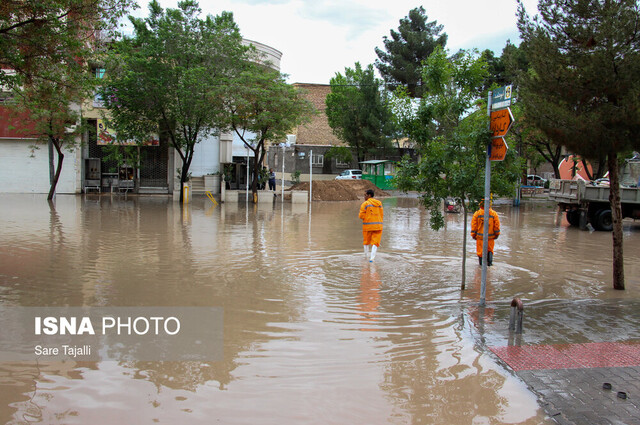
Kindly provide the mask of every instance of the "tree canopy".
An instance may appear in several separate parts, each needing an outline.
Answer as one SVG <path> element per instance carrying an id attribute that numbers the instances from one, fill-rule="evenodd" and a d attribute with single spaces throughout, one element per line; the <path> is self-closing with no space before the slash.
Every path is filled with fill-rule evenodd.
<path id="1" fill-rule="evenodd" d="M 520 2 L 519 7 L 519 28 L 526 47 L 531 68 L 520 81 L 521 96 L 527 116 L 543 132 L 556 143 L 564 146 L 573 152 L 591 158 L 607 158 L 611 185 L 610 198 L 613 223 L 614 267 L 614 288 L 625 289 L 622 258 L 622 218 L 619 195 L 618 153 L 640 148 L 640 72 L 640 12 L 636 0 L 539 0 L 539 15 L 531 19 Z"/>
<path id="2" fill-rule="evenodd" d="M 188 180 L 195 144 L 216 129 L 224 126 L 226 122 L 223 99 L 227 91 L 228 80 L 235 77 L 243 68 L 248 58 L 248 48 L 242 44 L 242 38 L 231 13 L 225 12 L 215 17 L 208 15 L 203 20 L 199 18 L 201 11 L 197 3 L 192 0 L 179 1 L 178 9 L 162 9 L 158 2 L 154 0 L 149 5 L 150 15 L 146 18 L 130 18 L 135 32 L 133 37 L 125 39 L 115 44 L 107 59 L 107 76 L 101 91 L 102 98 L 111 115 L 111 123 L 119 138 L 141 142 L 162 132 L 168 139 L 170 144 L 181 158 L 182 166 L 179 170 L 181 184 Z"/>
<path id="3" fill-rule="evenodd" d="M 424 8 L 420 6 L 411 10 L 407 16 L 400 20 L 398 31 L 390 30 L 390 38 L 386 36 L 383 38 L 384 50 L 376 47 L 375 51 L 379 59 L 374 62 L 384 80 L 392 90 L 400 86 L 406 87 L 411 97 L 422 97 L 424 92 L 422 73 L 422 64 L 431 54 L 437 46 L 445 47 L 447 40 L 447 33 L 441 33 L 444 27 L 435 21 L 429 22 Z"/>
<path id="4" fill-rule="evenodd" d="M 380 153 L 391 147 L 391 139 L 395 132 L 395 123 L 386 94 L 383 88 L 382 83 L 375 75 L 373 65 L 368 65 L 365 69 L 357 62 L 354 68 L 345 68 L 345 75 L 338 73 L 330 80 L 331 90 L 326 99 L 326 112 L 329 124 L 338 138 L 355 149 L 358 161 L 364 160 L 366 154 L 373 154 Z"/>
<path id="5" fill-rule="evenodd" d="M 33 83 L 35 79 L 63 83 L 57 68 L 85 66 L 88 58 L 101 47 L 100 43 L 117 25 L 118 20 L 132 7 L 137 7 L 134 0 L 25 0 L 23 1 L 3 1 L 0 11 L 0 83 L 10 87 Z"/>
<path id="6" fill-rule="evenodd" d="M 480 90 L 487 76 L 487 62 L 475 52 L 461 52 L 449 58 L 444 50 L 438 47 L 425 63 L 423 75 L 427 95 L 421 100 L 418 107 L 406 94 L 404 102 L 395 103 L 405 111 L 400 111 L 402 125 L 409 137 L 414 138 L 419 146 L 420 160 L 416 163 L 406 158 L 402 160 L 396 179 L 397 188 L 407 191 L 412 189 L 421 193 L 421 201 L 430 211 L 430 225 L 436 230 L 444 226 L 441 204 L 447 198 L 454 198 L 464 210 L 463 265 L 462 281 L 464 286 L 465 274 L 467 211 L 469 203 L 474 204 L 484 196 L 484 176 L 487 144 L 490 138 L 486 113 L 486 104 L 480 97 Z M 511 194 L 520 169 L 515 153 L 510 149 L 506 160 L 496 165 L 491 181 L 492 192 L 499 196 Z"/>
<path id="7" fill-rule="evenodd" d="M 300 95 L 293 86 L 286 83 L 285 78 L 281 73 L 268 67 L 255 62 L 246 62 L 243 71 L 229 80 L 228 93 L 224 96 L 225 102 L 224 111 L 227 115 L 228 119 L 226 126 L 231 128 L 244 143 L 246 147 L 254 152 L 252 191 L 255 196 L 258 186 L 258 181 L 266 150 L 266 141 L 284 140 L 288 131 L 306 121 L 314 111 L 312 105 L 304 99 Z"/>

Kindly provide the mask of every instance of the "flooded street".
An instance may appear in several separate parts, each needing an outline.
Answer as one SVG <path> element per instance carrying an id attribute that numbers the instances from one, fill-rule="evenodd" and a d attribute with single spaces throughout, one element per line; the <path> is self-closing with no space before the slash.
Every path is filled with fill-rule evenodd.
<path id="1" fill-rule="evenodd" d="M 212 362 L 147 362 L 137 361 L 0 363 L 0 423 L 19 424 L 366 424 L 551 424 L 528 388 L 485 347 L 512 344 L 507 330 L 510 301 L 521 297 L 526 307 L 525 332 L 519 343 L 585 342 L 603 334 L 610 340 L 640 339 L 637 303 L 640 297 L 640 222 L 624 221 L 626 291 L 611 290 L 611 233 L 572 229 L 552 204 L 496 205 L 503 229 L 496 243 L 494 266 L 488 272 L 487 307 L 479 310 L 480 274 L 473 239 L 467 238 L 466 290 L 461 291 L 463 215 L 446 215 L 446 228 L 437 232 L 428 229 L 429 216 L 414 198 L 384 198 L 385 227 L 375 264 L 364 260 L 358 208 L 361 202 L 315 202 L 310 212 L 305 204 L 264 205 L 224 204 L 214 207 L 207 198 L 197 198 L 184 209 L 163 197 L 59 196 L 51 209 L 42 195 L 0 195 L 0 309 L 12 306 L 181 307 L 223 307 L 223 360 Z M 620 327 L 607 333 L 598 317 L 609 309 L 620 312 Z M 584 333 L 565 332 L 562 323 L 568 319 L 584 322 Z"/>

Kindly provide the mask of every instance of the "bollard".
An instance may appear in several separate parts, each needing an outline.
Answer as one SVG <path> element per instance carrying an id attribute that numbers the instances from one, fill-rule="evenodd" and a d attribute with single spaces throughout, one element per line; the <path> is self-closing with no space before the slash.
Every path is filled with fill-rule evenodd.
<path id="1" fill-rule="evenodd" d="M 523 321 L 524 309 L 522 301 L 518 298 L 514 298 L 511 303 L 511 308 L 509 324 L 509 332 L 515 331 L 516 334 L 522 334 L 523 330 Z"/>
<path id="2" fill-rule="evenodd" d="M 183 204 L 185 204 L 189 203 L 190 197 L 190 185 L 187 183 L 183 183 Z"/>

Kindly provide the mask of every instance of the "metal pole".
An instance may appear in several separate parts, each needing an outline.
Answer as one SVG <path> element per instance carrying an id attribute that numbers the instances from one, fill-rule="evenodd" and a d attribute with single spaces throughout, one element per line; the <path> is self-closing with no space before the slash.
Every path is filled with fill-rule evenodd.
<path id="1" fill-rule="evenodd" d="M 285 164 L 285 158 L 286 146 L 287 145 L 283 144 L 282 160 L 282 164 L 281 193 L 281 200 L 283 203 L 284 199 L 284 184 Z"/>
<path id="2" fill-rule="evenodd" d="M 484 203 L 483 232 L 482 268 L 481 281 L 481 291 L 479 304 L 483 306 L 485 305 L 486 295 L 486 290 L 488 247 L 488 233 L 490 202 L 490 191 L 491 169 L 490 153 L 491 145 L 491 140 L 489 140 L 487 150 L 485 169 L 485 180 Z M 491 113 L 492 92 L 489 90 L 488 97 L 487 113 L 490 119 Z"/>
<path id="3" fill-rule="evenodd" d="M 313 154 L 311 153 L 314 151 L 310 150 L 309 154 L 309 158 L 310 176 L 309 197 L 309 203 L 311 203 L 312 199 L 312 158 Z"/>
<path id="4" fill-rule="evenodd" d="M 246 163 L 247 170 L 246 177 L 246 202 L 248 205 L 248 201 L 249 193 L 248 195 L 249 185 L 249 163 L 250 159 L 249 154 L 249 149 L 247 145 L 246 150 L 247 150 Z"/>

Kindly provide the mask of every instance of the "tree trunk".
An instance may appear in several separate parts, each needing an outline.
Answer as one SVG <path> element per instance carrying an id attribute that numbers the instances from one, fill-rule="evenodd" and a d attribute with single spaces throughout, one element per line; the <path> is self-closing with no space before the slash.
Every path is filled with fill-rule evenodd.
<path id="1" fill-rule="evenodd" d="M 462 273 L 461 290 L 464 290 L 466 286 L 466 255 L 467 233 L 467 226 L 468 222 L 466 202 L 462 199 L 462 211 L 464 215 L 463 238 L 462 266 Z"/>
<path id="2" fill-rule="evenodd" d="M 589 171 L 588 165 L 587 161 L 583 158 L 581 161 L 584 170 L 587 175 L 587 176 L 590 181 L 595 180 L 594 176 Z"/>
<path id="3" fill-rule="evenodd" d="M 50 185 L 52 185 L 54 180 L 55 175 L 54 158 L 54 152 L 53 143 L 51 139 L 49 137 L 48 146 L 49 168 Z"/>
<path id="4" fill-rule="evenodd" d="M 623 242 L 622 223 L 622 216 L 620 199 L 619 178 L 619 173 L 617 159 L 617 152 L 611 151 L 608 156 L 608 162 L 610 185 L 610 193 L 609 198 L 612 216 L 613 228 L 612 234 L 613 244 L 613 288 L 619 290 L 625 290 L 624 275 Z"/>
<path id="5" fill-rule="evenodd" d="M 190 166 L 193 156 L 194 145 L 192 144 L 187 149 L 185 156 L 182 156 L 183 161 L 181 173 L 180 190 L 180 197 L 179 202 L 183 204 L 184 196 L 184 183 L 188 181 L 188 177 Z"/>
<path id="6" fill-rule="evenodd" d="M 259 182 L 260 174 L 260 168 L 261 164 L 259 160 L 259 156 L 255 149 L 254 152 L 254 156 L 253 173 L 251 186 L 253 203 L 257 203 L 257 194 Z"/>
<path id="7" fill-rule="evenodd" d="M 58 156 L 58 159 L 55 173 L 53 179 L 51 183 L 50 190 L 46 199 L 50 201 L 55 197 L 56 188 L 61 172 L 64 156 L 61 150 L 60 141 L 50 136 L 49 142 L 54 146 Z"/>

